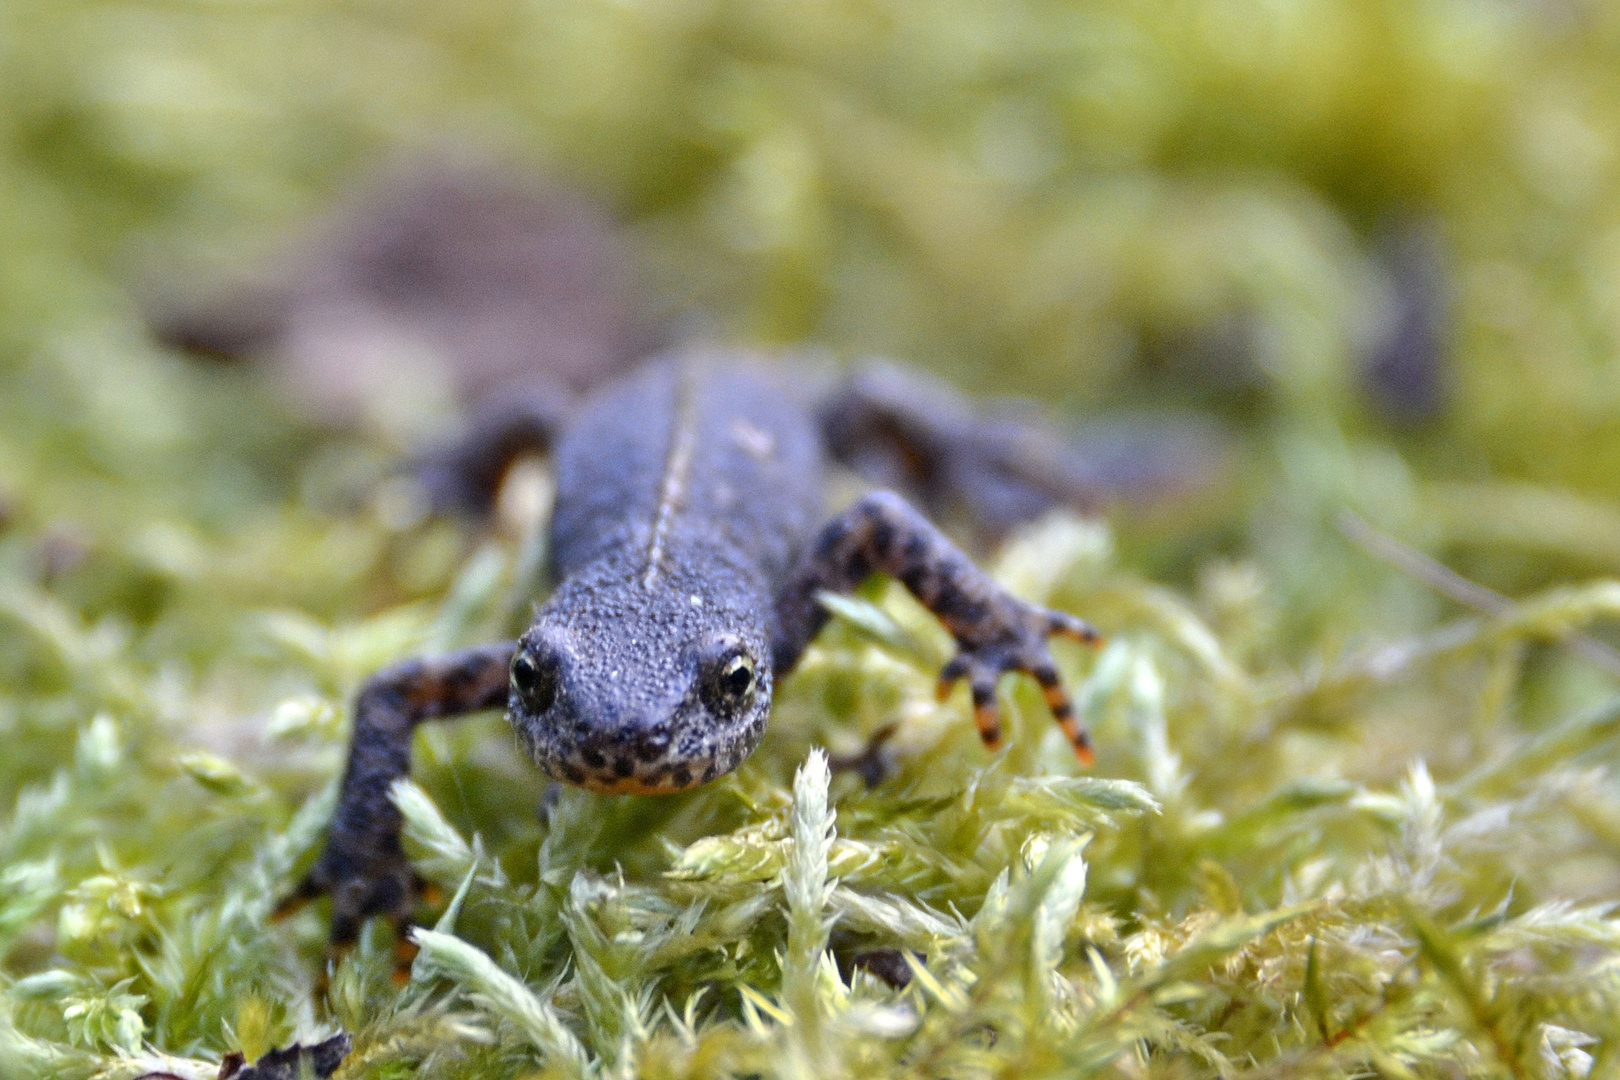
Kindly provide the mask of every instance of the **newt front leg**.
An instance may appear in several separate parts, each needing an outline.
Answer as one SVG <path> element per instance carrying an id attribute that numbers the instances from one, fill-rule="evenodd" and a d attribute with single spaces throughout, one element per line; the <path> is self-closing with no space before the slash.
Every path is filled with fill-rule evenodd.
<path id="1" fill-rule="evenodd" d="M 316 864 L 294 892 L 277 906 L 277 917 L 324 893 L 332 895 L 331 953 L 338 956 L 353 945 L 366 918 L 385 915 L 396 929 L 401 969 L 407 968 L 414 951 L 405 938 L 422 885 L 401 846 L 402 819 L 389 794 L 394 781 L 409 774 L 411 741 L 415 726 L 423 720 L 458 716 L 506 705 L 514 641 L 462 650 L 441 657 L 403 662 L 368 679 L 357 698 L 349 759 L 326 844 Z"/>
<path id="2" fill-rule="evenodd" d="M 941 621 L 957 642 L 958 651 L 940 673 L 941 696 L 958 680 L 966 679 L 971 690 L 977 727 L 986 746 L 993 750 L 1000 745 L 1001 731 L 995 696 L 996 681 L 1002 673 L 1020 672 L 1033 676 L 1042 687 L 1054 717 L 1083 762 L 1090 764 L 1093 757 L 1089 736 L 1074 715 L 1047 647 L 1047 637 L 1057 633 L 1091 644 L 1100 640 L 1097 631 L 1081 619 L 1024 602 L 998 585 L 901 496 L 881 490 L 867 495 L 823 528 L 778 596 L 778 638 L 773 645 L 773 666 L 779 674 L 790 669 L 829 616 L 816 599 L 818 591 L 848 592 L 878 570 L 892 575 Z"/>

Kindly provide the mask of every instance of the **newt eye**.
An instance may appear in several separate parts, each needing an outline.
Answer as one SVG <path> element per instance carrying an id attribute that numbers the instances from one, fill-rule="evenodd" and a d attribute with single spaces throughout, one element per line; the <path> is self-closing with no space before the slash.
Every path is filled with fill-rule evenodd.
<path id="1" fill-rule="evenodd" d="M 708 662 L 701 690 L 706 704 L 715 713 L 732 714 L 744 710 L 754 693 L 757 685 L 756 660 L 739 645 L 732 645 Z"/>
<path id="2" fill-rule="evenodd" d="M 525 712 L 533 715 L 547 711 L 554 702 L 557 688 L 557 671 L 554 659 L 547 657 L 537 658 L 526 649 L 519 648 L 513 656 L 510 671 L 510 688 Z"/>
<path id="3" fill-rule="evenodd" d="M 754 673 L 752 661 L 746 656 L 737 656 L 729 660 L 723 668 L 720 677 L 722 688 L 727 696 L 740 699 L 746 696 L 753 687 Z"/>

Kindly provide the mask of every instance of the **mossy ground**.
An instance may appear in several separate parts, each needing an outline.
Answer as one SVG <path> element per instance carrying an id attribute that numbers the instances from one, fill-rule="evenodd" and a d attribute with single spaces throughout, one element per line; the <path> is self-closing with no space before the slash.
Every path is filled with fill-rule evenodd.
<path id="1" fill-rule="evenodd" d="M 343 1077 L 1320 1075 L 1580 1077 L 1620 1075 L 1620 804 L 1617 676 L 1567 644 L 1620 614 L 1620 305 L 1620 22 L 1612 5 L 1301 0 L 1272 3 L 721 3 L 702 0 L 410 3 L 15 0 L 0 9 L 0 800 L 0 1076 L 212 1076 L 222 1054 L 352 1031 Z M 1021 390 L 1066 409 L 1195 402 L 1227 416 L 1242 443 L 1227 487 L 1166 515 L 1042 522 L 993 557 L 1009 586 L 1097 621 L 1109 645 L 1058 656 L 1100 746 L 1097 768 L 1082 776 L 1029 685 L 1004 683 L 1009 748 L 986 755 L 958 698 L 933 702 L 941 634 L 905 597 L 879 584 L 835 622 L 781 692 L 767 745 L 735 775 L 678 799 L 549 794 L 496 716 L 423 731 L 403 803 L 418 864 L 449 895 L 407 986 L 394 986 L 389 935 L 377 927 L 317 996 L 325 926 L 319 907 L 273 926 L 268 911 L 314 853 L 331 807 L 354 687 L 389 659 L 499 635 L 526 612 L 540 549 L 535 522 L 478 535 L 447 522 L 399 528 L 370 495 L 404 447 L 310 430 L 251 371 L 202 367 L 153 346 L 131 300 L 260 248 L 382 154 L 453 143 L 533 162 L 599 193 L 631 224 L 653 281 L 737 341 L 823 345 L 928 363 L 979 390 Z M 1381 237 L 1427 229 L 1443 250 L 1444 407 L 1420 422 L 1365 391 L 1356 374 L 1401 284 Z M 1345 539 L 1345 508 L 1520 601 L 1494 616 L 1465 611 Z M 823 765 L 889 724 L 898 774 L 874 790 Z M 909 950 L 911 983 L 897 990 L 849 961 L 874 947 Z M 1235 387 L 1216 342 L 1245 353 Z"/>

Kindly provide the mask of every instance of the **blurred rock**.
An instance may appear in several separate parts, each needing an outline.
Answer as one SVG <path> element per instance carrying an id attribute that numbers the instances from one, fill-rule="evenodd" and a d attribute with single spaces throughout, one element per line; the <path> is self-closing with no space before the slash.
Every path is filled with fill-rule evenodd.
<path id="1" fill-rule="evenodd" d="M 619 228 L 602 208 L 577 192 L 488 165 L 440 160 L 396 168 L 360 186 L 291 246 L 282 263 L 256 284 L 247 281 L 152 316 L 153 331 L 166 343 L 206 356 L 253 359 L 273 366 L 293 401 L 322 421 L 347 426 L 370 423 L 409 437 L 419 437 L 461 406 L 488 400 L 508 384 L 543 380 L 566 394 L 603 380 L 645 354 L 657 341 L 632 288 L 629 256 Z"/>

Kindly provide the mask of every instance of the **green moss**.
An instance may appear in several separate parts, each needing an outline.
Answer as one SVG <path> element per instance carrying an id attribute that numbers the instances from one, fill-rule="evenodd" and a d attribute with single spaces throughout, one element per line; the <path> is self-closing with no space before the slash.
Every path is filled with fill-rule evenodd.
<path id="1" fill-rule="evenodd" d="M 1619 119 L 1614 12 L 1600 6 L 1380 2 L 991 4 L 422 3 L 15 0 L 0 13 L 0 808 L 0 1076 L 213 1076 L 222 1054 L 352 1031 L 344 1078 L 573 1076 L 1611 1076 L 1617 1068 L 1620 706 L 1612 673 L 1559 644 L 1620 615 L 1615 291 Z M 1109 635 L 1096 655 L 1060 643 L 1058 660 L 1100 747 L 1097 768 L 1083 776 L 1030 686 L 1003 683 L 1008 749 L 985 754 L 961 698 L 933 700 L 944 638 L 912 601 L 880 584 L 848 604 L 780 693 L 766 746 L 736 774 L 689 795 L 651 800 L 548 791 L 495 716 L 423 731 L 401 800 L 417 864 L 449 897 L 405 987 L 392 984 L 393 942 L 375 926 L 319 996 L 324 913 L 267 919 L 321 842 L 359 680 L 393 658 L 495 636 L 527 612 L 538 534 L 473 536 L 447 524 L 402 528 L 364 496 L 398 448 L 312 433 L 244 371 L 197 368 L 147 342 L 129 293 L 249 258 L 385 151 L 435 144 L 442 132 L 548 168 L 603 195 L 632 225 L 652 281 L 741 341 L 803 341 L 924 361 L 980 390 L 1030 392 L 1064 408 L 1202 401 L 1240 428 L 1232 482 L 1167 514 L 1042 522 L 993 557 L 997 574 L 1023 595 L 1087 614 Z M 1403 428 L 1367 404 L 1354 369 L 1391 286 L 1380 230 L 1412 220 L 1434 229 L 1446 248 L 1451 406 L 1428 427 Z M 1334 523 L 1346 507 L 1521 601 L 1497 617 L 1462 611 L 1348 543 Z M 898 775 L 873 791 L 824 765 L 890 724 Z M 1228 394 L 1197 370 L 1234 325 L 1254 353 L 1253 383 Z M 880 947 L 907 950 L 910 985 L 894 990 L 851 958 Z"/>

